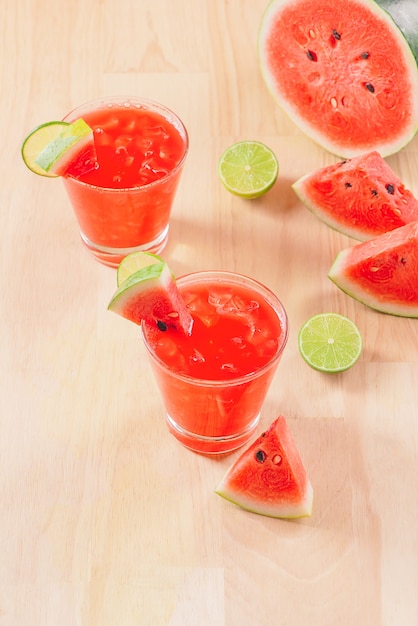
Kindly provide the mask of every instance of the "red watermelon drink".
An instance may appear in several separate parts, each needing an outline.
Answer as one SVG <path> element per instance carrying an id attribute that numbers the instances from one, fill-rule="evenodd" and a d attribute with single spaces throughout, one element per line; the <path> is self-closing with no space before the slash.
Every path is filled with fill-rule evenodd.
<path id="1" fill-rule="evenodd" d="M 165 246 L 168 236 L 170 213 L 188 149 L 188 135 L 183 123 L 174 113 L 162 105 L 143 99 L 113 97 L 82 105 L 67 115 L 63 120 L 70 122 L 81 117 L 92 128 L 97 158 L 96 167 L 75 177 L 70 175 L 63 177 L 65 187 L 73 206 L 79 224 L 82 241 L 97 260 L 111 266 L 117 266 L 123 257 L 133 251 L 140 250 L 157 253 Z"/>
<path id="2" fill-rule="evenodd" d="M 144 338 L 158 386 L 166 408 L 169 431 L 185 446 L 197 452 L 211 454 L 230 452 L 248 441 L 258 424 L 261 409 L 287 341 L 288 333 L 287 316 L 282 304 L 272 292 L 255 280 L 234 273 L 219 271 L 196 272 L 177 279 L 177 286 L 184 301 L 193 318 L 193 326 L 190 336 L 164 324 L 142 323 Z"/>

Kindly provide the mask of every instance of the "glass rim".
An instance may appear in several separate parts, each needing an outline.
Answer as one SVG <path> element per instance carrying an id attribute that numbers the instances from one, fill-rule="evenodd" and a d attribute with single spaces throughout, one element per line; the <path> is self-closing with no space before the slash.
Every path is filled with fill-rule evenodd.
<path id="1" fill-rule="evenodd" d="M 120 95 L 121 96 L 105 96 L 87 101 L 71 109 L 62 119 L 63 122 L 77 118 L 73 115 L 82 110 L 90 111 L 102 104 L 105 109 L 107 104 L 114 103 L 123 106 L 129 103 L 137 104 L 141 108 L 152 110 L 157 110 L 167 114 L 166 120 L 178 130 L 184 141 L 184 151 L 181 158 L 172 170 L 161 178 L 146 184 L 127 187 L 116 188 L 100 186 L 82 181 L 72 176 L 68 176 L 65 180 L 70 180 L 74 183 L 86 188 L 95 189 L 108 193 L 113 193 L 118 194 L 122 192 L 129 192 L 143 190 L 147 190 L 164 182 L 175 176 L 182 167 L 186 159 L 189 149 L 189 135 L 186 127 L 182 120 L 172 109 L 157 101 L 145 97 Z M 176 124 L 172 123 L 174 118 Z"/>
<path id="2" fill-rule="evenodd" d="M 224 270 L 203 270 L 188 273 L 176 278 L 176 282 L 199 280 L 203 278 L 215 277 L 229 279 L 233 282 L 240 282 L 254 288 L 262 294 L 264 298 L 275 313 L 280 322 L 283 333 L 280 337 L 277 350 L 270 360 L 258 369 L 239 376 L 233 377 L 226 379 L 216 379 L 198 378 L 181 372 L 177 372 L 171 368 L 159 357 L 155 354 L 146 338 L 144 330 L 144 322 L 141 323 L 141 330 L 144 344 L 152 360 L 165 372 L 178 379 L 196 386 L 207 387 L 230 387 L 240 385 L 259 377 L 276 365 L 281 357 L 288 340 L 289 334 L 289 325 L 287 312 L 282 302 L 272 290 L 256 279 L 243 274 L 232 271 Z"/>

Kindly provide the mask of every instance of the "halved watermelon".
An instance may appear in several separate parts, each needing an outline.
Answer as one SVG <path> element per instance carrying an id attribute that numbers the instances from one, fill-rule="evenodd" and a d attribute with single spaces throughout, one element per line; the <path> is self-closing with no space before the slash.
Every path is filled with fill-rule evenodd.
<path id="1" fill-rule="evenodd" d="M 142 268 L 128 277 L 117 290 L 108 305 L 108 309 L 139 325 L 144 321 L 152 325 L 157 325 L 160 330 L 164 332 L 169 326 L 190 335 L 193 323 L 193 319 L 181 296 L 169 267 L 165 262 L 159 262 Z"/>
<path id="2" fill-rule="evenodd" d="M 311 515 L 313 499 L 313 490 L 307 475 L 285 417 L 279 416 L 261 436 L 246 450 L 239 457 L 229 469 L 215 491 L 219 495 L 244 509 L 255 513 L 272 517 L 289 518 L 295 518 Z"/>
<path id="3" fill-rule="evenodd" d="M 352 247 L 343 250 L 339 253 L 330 269 L 328 276 L 338 287 L 349 295 L 372 308 L 385 313 L 407 317 L 418 317 L 418 221 L 391 231 L 369 241 L 360 243 Z"/>
<path id="4" fill-rule="evenodd" d="M 71 176 L 76 178 L 81 174 L 87 172 L 95 167 L 97 162 L 93 131 L 83 119 L 79 118 L 70 124 L 63 124 L 63 130 L 58 136 L 48 143 L 35 160 L 35 164 L 44 170 L 50 176 Z"/>
<path id="5" fill-rule="evenodd" d="M 373 152 L 325 167 L 303 176 L 293 184 L 293 189 L 305 205 L 309 209 L 320 219 L 336 230 L 361 241 L 367 240 L 411 222 L 418 220 L 418 201 L 384 160 L 377 151 Z"/>
<path id="6" fill-rule="evenodd" d="M 377 149 L 383 157 L 396 152 L 412 139 L 418 127 L 418 77 L 416 60 L 418 56 L 418 2 L 409 0 L 272 0 L 263 16 L 259 34 L 258 48 L 262 74 L 271 93 L 294 122 L 310 137 L 329 151 L 343 157 L 351 157 Z"/>

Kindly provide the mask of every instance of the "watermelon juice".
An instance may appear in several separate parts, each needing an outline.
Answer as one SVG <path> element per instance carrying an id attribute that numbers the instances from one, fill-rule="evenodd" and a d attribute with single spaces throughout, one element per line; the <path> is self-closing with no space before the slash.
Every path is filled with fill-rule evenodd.
<path id="1" fill-rule="evenodd" d="M 63 180 L 78 221 L 82 240 L 95 258 L 104 263 L 116 267 L 125 255 L 133 251 L 140 250 L 157 253 L 162 250 L 167 241 L 171 209 L 188 149 L 188 135 L 183 123 L 173 112 L 161 105 L 144 99 L 124 98 L 109 98 L 83 105 L 74 110 L 63 119 L 70 122 L 81 117 L 93 128 L 96 153 L 96 162 L 93 168 L 78 176 L 67 175 Z"/>
<path id="2" fill-rule="evenodd" d="M 255 280 L 230 272 L 213 271 L 195 273 L 179 278 L 176 283 L 194 321 L 191 336 L 160 325 L 143 324 L 143 333 L 153 369 L 166 408 L 169 431 L 185 446 L 198 452 L 210 454 L 228 452 L 244 444 L 252 435 L 259 421 L 261 408 L 287 341 L 288 333 L 287 316 L 282 304 L 272 292 Z"/>

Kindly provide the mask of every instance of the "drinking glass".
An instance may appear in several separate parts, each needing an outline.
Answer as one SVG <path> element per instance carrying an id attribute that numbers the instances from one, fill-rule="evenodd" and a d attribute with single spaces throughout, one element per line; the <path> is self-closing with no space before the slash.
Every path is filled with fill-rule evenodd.
<path id="1" fill-rule="evenodd" d="M 230 452 L 247 442 L 253 434 L 259 422 L 261 409 L 288 339 L 288 318 L 283 305 L 274 293 L 256 280 L 233 272 L 217 271 L 204 271 L 190 274 L 177 279 L 177 285 L 194 319 L 194 326 L 200 324 L 198 349 L 194 352 L 194 333 L 187 337 L 178 331 L 174 333 L 160 332 L 155 328 L 143 323 L 142 332 L 154 375 L 165 406 L 168 429 L 180 443 L 194 451 L 207 454 L 214 454 Z M 191 355 L 191 360 L 204 359 L 205 324 L 208 328 L 207 343 L 218 344 L 220 369 L 203 378 L 199 376 L 199 366 L 185 369 L 183 352 Z M 248 357 L 251 361 L 248 373 L 234 375 L 232 353 L 236 354 L 241 349 L 244 358 L 245 352 L 263 355 L 263 362 Z M 226 315 L 229 336 L 216 326 L 216 320 Z M 201 296 L 196 298 L 195 289 L 200 290 Z M 187 345 L 187 350 L 182 350 L 182 344 Z M 202 288 L 205 295 L 201 302 Z M 204 323 L 196 322 L 200 318 Z"/>
<path id="2" fill-rule="evenodd" d="M 147 99 L 130 97 L 108 97 L 81 105 L 66 115 L 63 121 L 71 122 L 81 117 L 93 128 L 97 155 L 98 166 L 93 170 L 79 177 L 66 176 L 63 181 L 78 222 L 82 241 L 95 258 L 105 264 L 116 267 L 127 254 L 135 251 L 160 252 L 167 243 L 171 210 L 188 151 L 188 134 L 184 125 L 177 115 L 165 106 Z"/>

